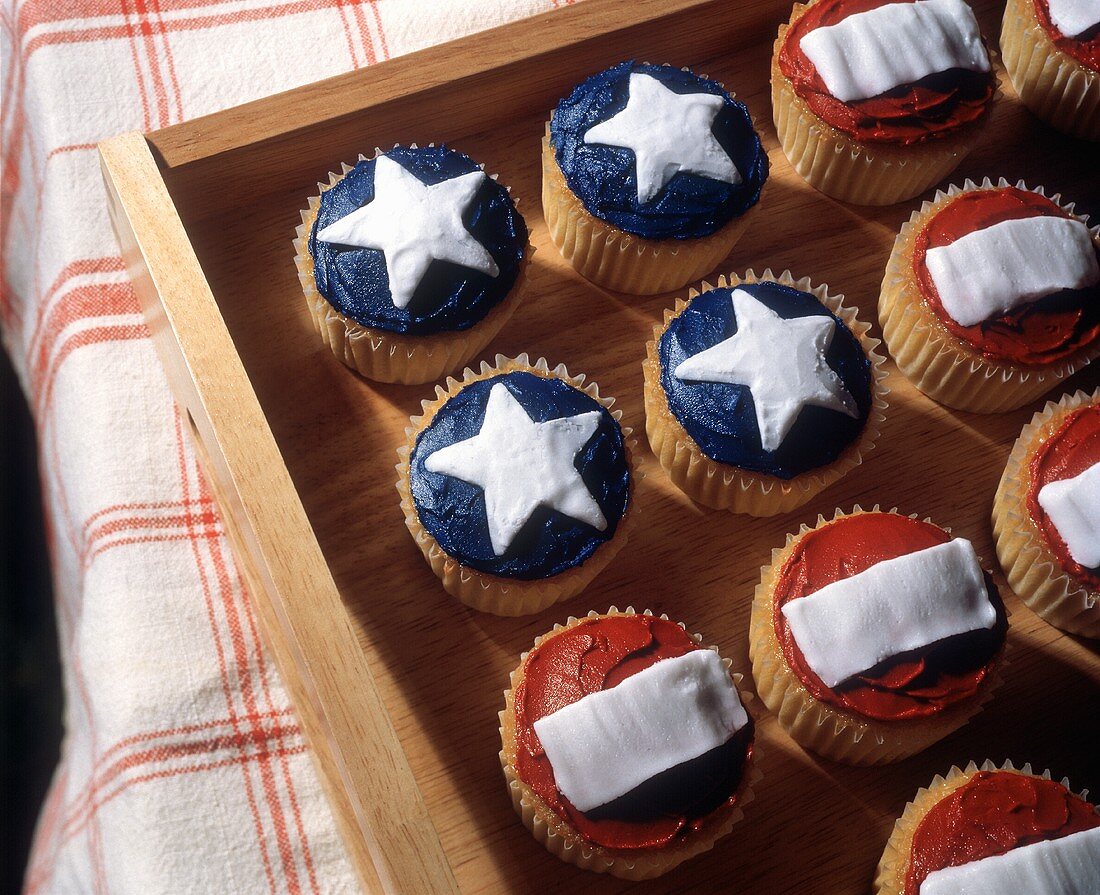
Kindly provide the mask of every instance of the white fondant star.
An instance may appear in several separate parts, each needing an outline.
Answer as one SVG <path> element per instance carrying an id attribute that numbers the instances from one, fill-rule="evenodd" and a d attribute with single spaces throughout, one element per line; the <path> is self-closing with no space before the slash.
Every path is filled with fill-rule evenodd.
<path id="1" fill-rule="evenodd" d="M 496 556 L 504 554 L 535 509 L 541 506 L 553 509 L 602 531 L 608 526 L 602 512 L 574 465 L 574 459 L 596 431 L 601 415 L 598 410 L 536 423 L 503 383 L 497 383 L 491 389 L 480 431 L 476 436 L 440 449 L 426 458 L 425 469 L 453 477 L 482 488 L 491 543 Z"/>
<path id="2" fill-rule="evenodd" d="M 712 133 L 713 122 L 725 104 L 722 96 L 705 93 L 681 94 L 673 92 L 652 76 L 642 73 L 632 73 L 629 78 L 627 106 L 613 117 L 591 127 L 584 135 L 584 142 L 630 149 L 634 152 L 639 205 L 651 201 L 680 170 L 732 184 L 741 184 L 742 178 L 734 162 Z"/>
<path id="3" fill-rule="evenodd" d="M 320 230 L 316 238 L 325 242 L 379 250 L 384 254 L 392 302 L 399 309 L 406 308 L 433 260 L 448 261 L 496 277 L 500 271 L 489 252 L 463 225 L 463 216 L 486 177 L 483 171 L 477 170 L 429 186 L 395 161 L 381 154 L 375 166 L 373 199 L 367 204 Z"/>
<path id="4" fill-rule="evenodd" d="M 785 319 L 741 288 L 731 294 L 738 330 L 729 338 L 681 362 L 673 372 L 680 379 L 728 383 L 748 387 L 752 395 L 762 446 L 766 451 L 774 451 L 781 445 L 802 409 L 807 404 L 829 408 L 854 418 L 859 415 L 856 403 L 837 374 L 827 363 L 825 356 L 835 332 L 833 317 L 819 315 Z"/>

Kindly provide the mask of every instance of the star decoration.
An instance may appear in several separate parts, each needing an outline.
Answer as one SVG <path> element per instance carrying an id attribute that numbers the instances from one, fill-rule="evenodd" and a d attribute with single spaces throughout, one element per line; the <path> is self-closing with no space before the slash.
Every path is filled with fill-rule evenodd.
<path id="1" fill-rule="evenodd" d="M 480 431 L 476 436 L 444 447 L 425 458 L 425 467 L 428 471 L 454 477 L 482 489 L 492 548 L 498 557 L 508 550 L 517 534 L 538 507 L 547 507 L 602 531 L 608 526 L 604 515 L 574 465 L 575 458 L 594 434 L 600 422 L 601 412 L 593 411 L 543 422 L 535 422 L 503 383 L 497 383 L 491 389 Z"/>
<path id="2" fill-rule="evenodd" d="M 693 173 L 735 185 L 743 181 L 735 164 L 712 133 L 714 120 L 725 104 L 723 96 L 706 93 L 677 94 L 650 75 L 635 72 L 629 76 L 627 107 L 612 117 L 591 127 L 584 135 L 584 142 L 630 149 L 635 155 L 638 203 L 643 204 L 653 199 L 679 171 Z"/>
<path id="3" fill-rule="evenodd" d="M 381 154 L 376 161 L 374 177 L 374 197 L 370 202 L 320 230 L 316 236 L 321 241 L 355 247 L 379 250 L 384 254 L 392 303 L 399 309 L 406 308 L 433 260 L 447 261 L 496 277 L 500 271 L 489 252 L 464 226 L 463 217 L 481 186 L 487 178 L 483 171 L 477 170 L 428 186 L 400 164 Z"/>
<path id="4" fill-rule="evenodd" d="M 859 413 L 856 403 L 837 374 L 827 363 L 825 356 L 835 332 L 833 317 L 818 315 L 784 319 L 745 290 L 736 289 L 731 296 L 738 329 L 731 337 L 681 362 L 673 372 L 678 379 L 727 383 L 746 387 L 751 391 L 763 450 L 774 451 L 779 448 L 805 405 L 825 407 L 855 418 Z"/>

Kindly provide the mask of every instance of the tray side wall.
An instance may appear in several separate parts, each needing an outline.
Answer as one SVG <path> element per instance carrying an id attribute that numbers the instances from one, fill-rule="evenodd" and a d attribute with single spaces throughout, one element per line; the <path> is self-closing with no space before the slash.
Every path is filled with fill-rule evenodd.
<path id="1" fill-rule="evenodd" d="M 396 895 L 457 893 L 457 885 L 389 717 L 361 651 L 332 649 L 332 645 L 353 639 L 347 614 L 253 390 L 147 144 L 141 133 L 129 133 L 100 145 L 101 161 L 108 189 L 111 215 L 128 269 L 174 393 L 188 419 L 221 508 L 226 529 L 258 609 L 266 639 L 287 684 L 353 861 L 368 891 Z"/>

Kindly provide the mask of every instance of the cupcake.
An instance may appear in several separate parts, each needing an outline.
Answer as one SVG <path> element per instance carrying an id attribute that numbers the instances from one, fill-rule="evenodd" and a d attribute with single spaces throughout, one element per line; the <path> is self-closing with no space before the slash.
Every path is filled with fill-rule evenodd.
<path id="1" fill-rule="evenodd" d="M 858 204 L 885 205 L 911 198 L 945 178 L 974 147 L 986 122 L 996 83 L 979 29 L 970 7 L 960 0 L 923 0 L 916 2 L 881 0 L 817 0 L 808 4 L 795 4 L 789 24 L 780 27 L 771 69 L 773 115 L 781 145 L 793 167 L 814 187 L 837 199 Z"/>
<path id="2" fill-rule="evenodd" d="M 551 237 L 563 256 L 584 278 L 609 289 L 637 294 L 653 294 L 676 289 L 714 269 L 728 254 L 744 230 L 746 213 L 757 201 L 768 173 L 768 161 L 747 109 L 714 81 L 671 66 L 623 62 L 584 81 L 554 109 L 543 145 L 543 211 Z"/>
<path id="3" fill-rule="evenodd" d="M 381 382 L 420 383 L 437 380 L 480 353 L 515 311 L 519 283 L 530 252 L 527 227 L 508 191 L 468 156 L 442 146 L 412 147 L 397 146 L 333 175 L 303 212 L 295 243 L 297 269 L 312 318 L 324 341 L 341 361 L 367 378 Z"/>
<path id="4" fill-rule="evenodd" d="M 971 543 L 924 519 L 857 507 L 851 514 L 838 513 L 829 521 L 820 516 L 814 529 L 803 525 L 763 569 L 750 616 L 750 656 L 758 694 L 793 739 L 815 753 L 845 763 L 861 765 L 892 762 L 917 753 L 967 723 L 998 685 L 1008 619 L 995 584 L 983 569 Z"/>
<path id="5" fill-rule="evenodd" d="M 784 273 L 777 277 L 768 270 L 758 277 L 750 270 L 743 276 L 719 277 L 717 288 L 705 283 L 665 314 L 664 326 L 657 326 L 643 365 L 647 433 L 652 449 L 674 484 L 695 500 L 710 507 L 763 516 L 786 512 L 804 503 L 861 463 L 863 455 L 873 447 L 885 409 L 882 358 L 874 351 L 878 343 L 840 296 Z"/>
<path id="6" fill-rule="evenodd" d="M 398 487 L 407 527 L 447 591 L 471 607 L 494 614 L 513 616 L 536 612 L 580 592 L 623 547 L 634 512 L 634 483 L 629 435 L 619 424 L 620 413 L 609 410 L 614 400 L 601 397 L 595 384 L 570 375 L 563 365 L 551 369 L 542 358 L 532 365 L 525 354 L 513 360 L 497 355 L 495 366 L 482 363 L 480 373 L 467 369 L 461 382 L 449 378 L 433 400 L 423 402 L 423 415 L 411 419 L 404 446 L 399 450 Z"/>
<path id="7" fill-rule="evenodd" d="M 511 676 L 500 718 L 502 747 L 500 758 L 515 809 L 535 838 L 561 859 L 586 869 L 636 881 L 659 876 L 686 860 L 710 849 L 740 818 L 760 777 L 754 766 L 754 726 L 737 691 L 742 676 L 729 673 L 730 661 L 666 617 L 613 608 L 606 614 L 571 619 L 536 640 Z"/>
<path id="8" fill-rule="evenodd" d="M 902 228 L 894 244 L 881 289 L 878 313 L 887 345 L 901 371 L 924 393 L 940 403 L 959 409 L 988 413 L 1012 410 L 1038 398 L 1100 354 L 1100 267 L 1097 260 L 1100 233 L 1055 196 L 1002 180 L 995 186 L 987 179 L 979 186 L 967 180 L 961 189 L 953 186 L 922 205 Z"/>
<path id="9" fill-rule="evenodd" d="M 1001 40 L 1002 57 L 1011 82 L 1022 100 L 1036 116 L 1067 134 L 1094 141 L 1100 140 L 1100 5 L 1082 0 L 1008 0 L 1003 21 Z"/>
<path id="10" fill-rule="evenodd" d="M 1046 405 L 1023 430 L 1014 447 L 997 490 L 993 510 L 993 525 L 998 557 L 1010 586 L 1033 611 L 1055 626 L 1078 635 L 1100 638 L 1100 401 L 1100 388 L 1089 395 L 1082 391 Z"/>
<path id="11" fill-rule="evenodd" d="M 928 788 L 919 790 L 895 825 L 877 869 L 875 895 L 1024 895 L 1094 895 L 1100 891 L 1100 815 L 1097 808 L 1070 790 L 1068 780 L 1052 781 L 1049 771 L 1036 776 L 1027 764 L 1017 771 L 1009 761 L 999 769 L 988 760 L 979 768 L 971 762 L 964 771 L 954 766 L 945 777 L 936 776 Z"/>

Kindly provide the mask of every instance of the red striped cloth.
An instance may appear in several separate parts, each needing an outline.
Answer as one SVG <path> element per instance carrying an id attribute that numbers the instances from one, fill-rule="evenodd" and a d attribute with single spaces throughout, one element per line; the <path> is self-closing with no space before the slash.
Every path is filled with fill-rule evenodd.
<path id="1" fill-rule="evenodd" d="M 553 0 L 11 0 L 0 0 L 2 187 L 0 329 L 30 402 L 36 423 L 67 700 L 62 759 L 40 818 L 25 882 L 26 892 L 252 892 L 329 893 L 357 888 L 282 683 L 258 638 L 257 622 L 179 413 L 171 399 L 111 231 L 94 144 L 107 136 L 133 129 L 152 130 L 557 5 Z"/>

